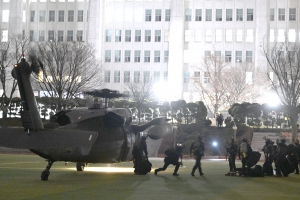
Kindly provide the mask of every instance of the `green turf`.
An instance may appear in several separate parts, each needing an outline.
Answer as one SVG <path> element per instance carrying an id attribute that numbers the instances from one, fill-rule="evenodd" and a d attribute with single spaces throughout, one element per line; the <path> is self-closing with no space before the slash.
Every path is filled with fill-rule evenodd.
<path id="1" fill-rule="evenodd" d="M 40 175 L 47 163 L 40 157 L 33 155 L 0 154 L 0 199 L 8 199 L 12 200 L 19 199 L 106 199 L 119 199 L 123 200 L 132 199 L 142 200 L 149 199 L 219 199 L 251 199 L 255 200 L 264 199 L 299 199 L 300 185 L 300 175 L 291 174 L 289 177 L 283 178 L 269 177 L 257 178 L 229 177 L 224 175 L 228 170 L 228 162 L 224 160 L 202 160 L 202 166 L 205 174 L 202 178 L 198 174 L 193 178 L 190 173 L 195 160 L 184 160 L 184 167 L 179 169 L 179 177 L 172 176 L 174 168 L 173 166 L 155 176 L 152 171 L 149 175 L 133 175 L 132 163 L 123 163 L 110 165 L 114 170 L 118 169 L 122 172 L 104 172 L 103 169 L 112 169 L 104 164 L 92 164 L 83 172 L 76 172 L 74 163 L 70 163 L 66 166 L 61 162 L 54 163 L 48 181 L 40 181 Z M 150 158 L 154 169 L 163 166 L 163 160 L 158 158 Z M 237 159 L 237 166 L 240 168 L 241 164 Z"/>

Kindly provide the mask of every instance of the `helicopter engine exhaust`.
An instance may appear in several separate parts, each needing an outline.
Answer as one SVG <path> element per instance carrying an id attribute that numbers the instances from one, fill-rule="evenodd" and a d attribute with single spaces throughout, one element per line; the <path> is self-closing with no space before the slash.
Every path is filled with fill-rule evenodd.
<path id="1" fill-rule="evenodd" d="M 172 126 L 169 124 L 168 123 L 161 125 L 157 125 L 153 127 L 148 131 L 148 135 L 150 139 L 156 140 L 160 139 L 164 136 L 168 134 L 172 133 Z"/>

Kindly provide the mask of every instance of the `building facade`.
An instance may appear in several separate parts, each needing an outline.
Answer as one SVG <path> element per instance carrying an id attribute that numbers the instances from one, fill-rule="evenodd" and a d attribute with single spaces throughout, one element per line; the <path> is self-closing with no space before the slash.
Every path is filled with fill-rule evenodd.
<path id="1" fill-rule="evenodd" d="M 24 38 L 29 37 L 31 41 L 49 41 L 56 38 L 62 41 L 85 41 L 93 43 L 97 49 L 97 56 L 103 63 L 103 76 L 104 83 L 103 88 L 108 88 L 126 92 L 125 84 L 130 80 L 136 81 L 143 77 L 144 82 L 152 78 L 157 84 L 157 90 L 161 91 L 160 100 L 171 100 L 184 99 L 188 102 L 194 102 L 200 99 L 199 93 L 192 84 L 192 77 L 199 77 L 199 81 L 205 81 L 206 74 L 195 70 L 194 65 L 201 65 L 205 57 L 211 54 L 224 56 L 226 61 L 233 64 L 243 62 L 252 62 L 257 68 L 267 67 L 267 63 L 262 53 L 264 48 L 276 41 L 285 41 L 287 36 L 290 42 L 298 42 L 300 38 L 299 26 L 300 22 L 300 1 L 296 0 L 100 0 L 0 0 L 1 13 L 0 18 L 4 41 L 12 34 L 22 34 Z"/>

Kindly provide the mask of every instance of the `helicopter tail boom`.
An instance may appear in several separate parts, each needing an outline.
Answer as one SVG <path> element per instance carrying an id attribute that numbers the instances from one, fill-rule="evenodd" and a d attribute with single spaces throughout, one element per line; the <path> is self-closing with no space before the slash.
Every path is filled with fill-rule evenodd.
<path id="1" fill-rule="evenodd" d="M 0 146 L 9 148 L 26 149 L 46 149 L 65 148 L 84 147 L 91 148 L 96 140 L 98 133 L 93 131 L 88 131 L 66 130 L 59 129 L 53 130 L 41 130 L 37 132 L 32 132 L 29 136 L 25 133 L 23 128 L 2 128 L 0 131 Z"/>

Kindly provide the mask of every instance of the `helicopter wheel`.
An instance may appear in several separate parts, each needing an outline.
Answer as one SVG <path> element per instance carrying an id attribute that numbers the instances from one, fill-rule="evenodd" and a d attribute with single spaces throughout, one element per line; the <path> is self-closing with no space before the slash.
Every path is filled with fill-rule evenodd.
<path id="1" fill-rule="evenodd" d="M 76 167 L 77 171 L 84 171 L 85 165 L 86 167 L 85 163 L 76 163 Z"/>
<path id="2" fill-rule="evenodd" d="M 47 181 L 50 174 L 50 172 L 45 170 L 45 172 L 44 170 L 41 174 L 41 180 L 43 181 Z"/>

